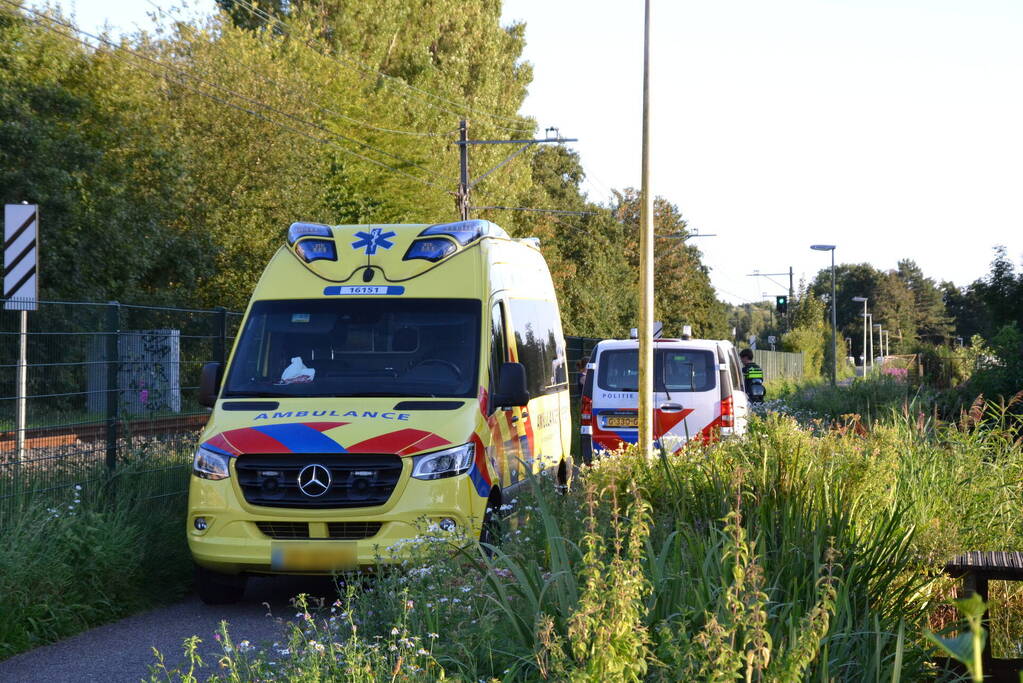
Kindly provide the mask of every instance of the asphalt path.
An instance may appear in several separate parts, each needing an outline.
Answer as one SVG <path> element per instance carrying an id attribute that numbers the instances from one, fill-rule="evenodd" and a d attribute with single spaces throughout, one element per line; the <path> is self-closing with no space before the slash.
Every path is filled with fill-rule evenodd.
<path id="1" fill-rule="evenodd" d="M 156 663 L 153 647 L 161 652 L 169 669 L 185 663 L 182 646 L 184 639 L 197 634 L 203 641 L 198 650 L 206 666 L 197 677 L 202 680 L 217 668 L 217 656 L 222 653 L 214 637 L 221 621 L 228 621 L 230 635 L 235 643 L 247 638 L 253 645 L 272 643 L 284 637 L 286 621 L 293 620 L 296 611 L 291 603 L 293 596 L 304 593 L 314 596 L 336 598 L 336 590 L 331 579 L 319 577 L 252 578 L 240 603 L 226 606 L 206 606 L 193 594 L 180 603 L 146 612 L 95 628 L 51 645 L 44 646 L 0 662 L 0 679 L 3 683 L 28 682 L 91 682 L 116 683 L 149 680 L 150 667 Z"/>

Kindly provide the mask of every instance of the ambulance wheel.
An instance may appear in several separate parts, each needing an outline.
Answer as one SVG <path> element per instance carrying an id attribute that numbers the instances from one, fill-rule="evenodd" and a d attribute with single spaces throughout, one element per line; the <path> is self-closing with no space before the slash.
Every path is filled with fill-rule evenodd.
<path id="1" fill-rule="evenodd" d="M 479 541 L 484 552 L 489 556 L 493 556 L 493 549 L 500 544 L 503 534 L 503 523 L 500 512 L 502 501 L 499 493 L 492 493 L 488 501 L 481 529 Z"/>
<path id="2" fill-rule="evenodd" d="M 557 491 L 562 494 L 567 494 L 570 489 L 574 473 L 574 465 L 569 463 L 572 461 L 563 459 L 559 465 L 557 475 Z"/>
<path id="3" fill-rule="evenodd" d="M 246 583 L 246 577 L 242 575 L 226 575 L 197 566 L 195 579 L 197 592 L 202 602 L 208 605 L 215 605 L 230 604 L 238 602 L 244 594 Z"/>

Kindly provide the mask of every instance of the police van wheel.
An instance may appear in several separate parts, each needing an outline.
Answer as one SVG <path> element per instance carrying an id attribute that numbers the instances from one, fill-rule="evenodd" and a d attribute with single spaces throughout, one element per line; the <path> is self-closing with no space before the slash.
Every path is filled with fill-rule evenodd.
<path id="1" fill-rule="evenodd" d="M 480 537 L 479 541 L 484 552 L 489 556 L 493 556 L 493 549 L 500 544 L 503 533 L 503 525 L 500 510 L 502 503 L 500 494 L 494 495 L 492 494 L 488 501 L 481 529 Z"/>
<path id="2" fill-rule="evenodd" d="M 236 603 L 241 599 L 245 591 L 246 577 L 242 575 L 228 575 L 219 573 L 197 566 L 195 579 L 197 592 L 202 602 L 208 605 L 219 605 Z"/>

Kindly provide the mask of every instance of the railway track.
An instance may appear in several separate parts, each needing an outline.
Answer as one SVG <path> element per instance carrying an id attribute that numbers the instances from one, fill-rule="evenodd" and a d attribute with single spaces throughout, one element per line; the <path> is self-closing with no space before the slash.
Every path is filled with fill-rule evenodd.
<path id="1" fill-rule="evenodd" d="M 105 441 L 107 437 L 108 423 L 104 421 L 69 425 L 30 428 L 25 431 L 25 449 L 51 448 L 84 443 Z M 148 419 L 121 420 L 116 424 L 119 438 L 154 437 L 185 433 L 201 429 L 207 422 L 208 414 L 200 414 L 171 416 Z M 16 431 L 9 431 L 0 432 L 0 453 L 12 451 L 16 448 Z"/>

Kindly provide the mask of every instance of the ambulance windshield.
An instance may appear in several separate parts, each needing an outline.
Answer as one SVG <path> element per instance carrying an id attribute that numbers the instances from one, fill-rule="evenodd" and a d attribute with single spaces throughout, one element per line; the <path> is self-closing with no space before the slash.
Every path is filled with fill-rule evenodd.
<path id="1" fill-rule="evenodd" d="M 654 390 L 658 392 L 693 391 L 706 391 L 716 387 L 716 366 L 712 351 L 697 349 L 656 349 L 654 356 Z M 633 392 L 638 391 L 638 351 L 631 349 L 606 350 L 600 355 L 597 382 L 598 387 L 607 391 Z"/>
<path id="2" fill-rule="evenodd" d="M 254 303 L 234 356 L 222 396 L 226 398 L 249 397 L 408 396 L 425 397 L 476 397 L 478 384 L 477 372 L 480 326 L 480 301 L 455 299 L 337 298 L 328 299 L 260 301 Z"/>

